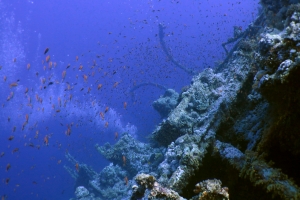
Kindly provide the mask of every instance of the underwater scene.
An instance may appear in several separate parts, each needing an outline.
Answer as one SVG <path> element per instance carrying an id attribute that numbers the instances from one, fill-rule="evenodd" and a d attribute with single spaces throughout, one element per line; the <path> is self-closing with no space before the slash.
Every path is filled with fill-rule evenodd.
<path id="1" fill-rule="evenodd" d="M 300 0 L 91 0 L 87 1 L 79 0 L 66 1 L 58 0 L 0 0 L 0 200 L 196 200 L 300 200 L 300 10 Z"/>

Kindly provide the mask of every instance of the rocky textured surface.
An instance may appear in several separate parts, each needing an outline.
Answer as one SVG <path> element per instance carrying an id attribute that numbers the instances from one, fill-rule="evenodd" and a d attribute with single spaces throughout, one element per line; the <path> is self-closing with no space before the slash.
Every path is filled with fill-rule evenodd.
<path id="1" fill-rule="evenodd" d="M 219 73 L 215 73 L 211 68 L 205 70 L 193 79 L 193 83 L 187 92 L 182 93 L 182 99 L 178 106 L 171 112 L 169 116 L 153 133 L 153 137 L 160 145 L 169 145 L 167 152 L 173 151 L 175 143 L 175 149 L 179 147 L 180 151 L 177 155 L 178 165 L 175 171 L 161 173 L 161 178 L 168 178 L 167 185 L 176 191 L 181 192 L 195 172 L 199 167 L 208 147 L 216 137 L 216 133 L 224 121 L 232 122 L 232 114 L 237 115 L 236 105 L 246 98 L 246 92 L 244 88 L 252 75 L 251 70 L 251 57 L 245 55 L 241 52 L 235 52 L 234 56 L 229 62 L 225 68 L 221 69 Z M 163 163 L 171 163 L 177 160 L 172 158 L 170 159 L 167 155 Z M 171 174 L 171 176 L 165 176 L 165 174 Z M 174 144 L 169 144 L 175 140 Z"/>
<path id="2" fill-rule="evenodd" d="M 198 197 L 194 197 L 193 199 L 205 200 L 229 200 L 228 188 L 226 187 L 221 188 L 222 183 L 220 180 L 214 179 L 209 179 L 196 184 L 194 191 L 195 193 L 199 193 L 199 195 Z"/>
<path id="3" fill-rule="evenodd" d="M 89 191 L 84 187 L 82 186 L 80 186 L 76 188 L 75 193 L 76 197 L 79 199 L 85 197 L 89 195 Z"/>
<path id="4" fill-rule="evenodd" d="M 169 89 L 164 93 L 165 94 L 158 99 L 159 100 L 154 101 L 152 105 L 153 105 L 154 109 L 156 109 L 160 114 L 162 118 L 163 118 L 167 117 L 170 112 L 177 106 L 179 98 L 179 94 L 174 90 L 173 89 Z"/>
<path id="5" fill-rule="evenodd" d="M 145 174 L 138 174 L 135 179 L 138 185 L 134 185 L 133 188 L 133 193 L 131 197 L 132 200 L 137 199 L 139 199 L 145 196 L 148 199 L 160 199 L 179 200 L 184 200 L 184 198 L 180 197 L 178 193 L 174 191 L 164 187 L 156 181 L 155 177 L 151 175 Z M 147 190 L 148 195 L 149 196 L 145 195 L 146 191 Z"/>
<path id="6" fill-rule="evenodd" d="M 117 165 L 113 165 L 111 162 L 111 164 L 103 169 L 100 173 L 96 175 L 89 181 L 89 185 L 104 199 L 118 199 L 121 197 L 127 196 L 129 191 L 131 190 L 131 181 L 128 181 L 127 175 L 126 171 L 121 168 L 121 167 Z"/>
<path id="7" fill-rule="evenodd" d="M 75 190 L 75 194 L 76 198 L 69 199 L 72 200 L 101 200 L 101 198 L 95 196 L 95 194 L 91 193 L 83 186 L 78 186 Z"/>
<path id="8" fill-rule="evenodd" d="M 300 127 L 298 122 L 300 118 L 300 36 L 300 2 L 296 0 L 261 0 L 262 8 L 260 15 L 244 32 L 240 33 L 235 45 L 222 64 L 214 69 L 206 69 L 198 75 L 194 77 L 190 87 L 176 98 L 170 90 L 153 105 L 158 105 L 162 116 L 167 118 L 163 120 L 151 135 L 153 145 L 140 143 L 125 133 L 116 145 L 96 146 L 97 150 L 114 164 L 97 175 L 93 174 L 84 165 L 80 165 L 80 169 L 85 169 L 90 181 L 94 179 L 100 188 L 102 176 L 118 184 L 124 176 L 129 179 L 126 183 L 132 187 L 132 192 L 127 188 L 124 192 L 116 195 L 115 199 L 121 198 L 130 199 L 209 199 L 227 198 L 234 199 L 284 199 L 293 200 L 300 199 L 300 177 L 299 173 L 300 165 Z M 121 188 L 121 186 L 109 185 L 113 188 Z M 221 181 L 226 187 L 221 188 Z"/>
<path id="9" fill-rule="evenodd" d="M 138 173 L 149 173 L 155 170 L 155 167 L 162 161 L 164 156 L 165 148 L 153 148 L 148 144 L 143 143 L 138 141 L 133 138 L 130 134 L 124 133 L 118 142 L 112 147 L 108 142 L 103 146 L 95 145 L 97 151 L 109 160 L 115 164 L 117 164 L 127 171 L 129 177 L 133 177 Z"/>
<path id="10" fill-rule="evenodd" d="M 214 71 L 209 69 L 203 72 L 193 80 L 192 84 L 188 91 L 182 94 L 182 99 L 178 105 L 153 133 L 153 138 L 162 145 L 169 145 L 167 151 L 165 159 L 160 165 L 160 179 L 171 188 L 183 195 L 186 187 L 193 178 L 194 174 L 200 169 L 204 157 L 209 158 L 207 147 L 212 146 L 214 153 L 218 152 L 221 158 L 229 161 L 239 171 L 240 176 L 250 180 L 255 186 L 259 185 L 265 191 L 276 197 L 284 199 L 294 199 L 299 198 L 299 186 L 284 173 L 293 174 L 295 178 L 299 180 L 295 170 L 289 171 L 288 163 L 282 162 L 283 158 L 298 167 L 300 137 L 296 136 L 298 128 L 296 119 L 299 115 L 299 80 L 295 77 L 299 77 L 299 29 L 299 5 L 290 5 L 283 2 L 273 2 L 271 6 L 285 6 L 277 11 L 286 13 L 281 17 L 286 18 L 281 31 L 275 28 L 259 30 L 258 40 L 251 40 L 252 46 L 258 48 L 245 48 L 245 44 L 234 52 L 228 62 Z M 184 158 L 191 155 L 191 149 L 196 149 L 200 153 L 192 154 L 194 159 L 188 162 L 181 162 Z M 228 142 L 233 145 L 220 151 L 220 147 L 222 142 Z M 283 167 L 285 173 L 278 169 Z M 277 148 L 278 155 L 273 151 Z M 215 91 L 221 91 L 218 96 Z M 269 12 L 267 5 L 265 12 Z"/>

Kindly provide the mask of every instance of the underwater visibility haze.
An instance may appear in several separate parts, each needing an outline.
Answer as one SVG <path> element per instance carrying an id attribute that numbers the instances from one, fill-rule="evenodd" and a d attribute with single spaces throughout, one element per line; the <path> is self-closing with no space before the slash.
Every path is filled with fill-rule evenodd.
<path id="1" fill-rule="evenodd" d="M 272 116 L 260 115 L 258 111 L 272 110 L 268 103 L 260 104 L 263 100 L 268 101 L 274 97 L 260 86 L 260 78 L 274 73 L 275 67 L 270 67 L 271 63 L 277 67 L 291 55 L 296 59 L 293 53 L 280 53 L 281 45 L 290 40 L 289 45 L 284 45 L 284 52 L 291 46 L 298 52 L 297 37 L 280 35 L 291 22 L 290 18 L 295 11 L 295 17 L 300 11 L 299 1 L 235 0 L 91 0 L 87 1 L 77 0 L 70 1 L 52 0 L 0 0 L 0 195 L 2 200 L 67 199 L 204 199 L 230 199 L 246 199 L 246 190 L 255 191 L 265 199 L 269 198 L 278 187 L 275 176 L 271 178 L 276 184 L 265 181 L 258 183 L 256 179 L 267 176 L 259 170 L 269 161 L 274 161 L 276 167 L 295 179 L 296 183 L 284 182 L 283 186 L 290 185 L 297 194 L 299 177 L 286 166 L 278 164 L 280 159 L 269 152 L 277 148 L 268 143 L 268 133 L 264 134 L 264 126 L 258 123 Z M 250 154 L 258 160 L 263 151 L 267 154 L 266 163 L 255 166 L 250 164 Z M 294 192 L 279 194 L 274 192 L 275 197 L 284 199 Z M 263 47 L 257 45 L 265 36 L 270 38 Z M 286 160 L 299 159 L 298 152 Z M 232 180 L 223 173 L 238 175 Z M 237 182 L 244 184 L 245 188 L 235 188 Z M 254 185 L 262 185 L 262 189 L 257 189 Z M 273 37 L 266 34 L 279 34 Z M 227 156 L 228 151 L 235 155 Z M 281 54 L 273 59 L 275 53 Z M 271 174 L 273 168 L 267 168 Z M 255 172 L 248 172 L 251 167 Z M 285 152 L 283 145 L 281 155 Z M 216 189 L 210 190 L 209 185 Z M 258 142 L 264 137 L 264 142 Z"/>

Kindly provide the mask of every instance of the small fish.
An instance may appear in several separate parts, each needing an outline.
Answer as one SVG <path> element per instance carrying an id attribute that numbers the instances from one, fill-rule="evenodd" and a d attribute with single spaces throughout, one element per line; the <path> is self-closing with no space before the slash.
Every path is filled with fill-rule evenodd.
<path id="1" fill-rule="evenodd" d="M 71 135 L 71 126 L 67 125 L 68 128 L 67 129 L 65 132 L 66 135 L 69 136 Z"/>
<path id="2" fill-rule="evenodd" d="M 115 132 L 115 140 L 119 139 L 118 138 L 118 132 Z"/>
<path id="3" fill-rule="evenodd" d="M 6 178 L 5 181 L 6 184 L 8 184 L 10 180 L 10 178 Z"/>
<path id="4" fill-rule="evenodd" d="M 77 163 L 76 162 L 75 167 L 76 171 L 79 172 L 79 164 Z"/>
<path id="5" fill-rule="evenodd" d="M 116 88 L 118 86 L 119 82 L 115 82 L 113 86 L 113 88 Z"/>
<path id="6" fill-rule="evenodd" d="M 126 158 L 124 154 L 122 157 L 123 162 L 123 166 L 126 166 Z"/>
<path id="7" fill-rule="evenodd" d="M 30 142 L 28 146 L 33 147 L 34 147 L 34 144 Z"/>
<path id="8" fill-rule="evenodd" d="M 37 139 L 38 138 L 39 130 L 36 130 L 35 135 L 35 137 L 33 138 Z"/>
<path id="9" fill-rule="evenodd" d="M 128 184 L 128 178 L 129 177 L 125 176 L 124 180 L 126 187 Z"/>
<path id="10" fill-rule="evenodd" d="M 45 78 L 42 78 L 40 79 L 42 84 L 45 84 L 46 80 Z"/>
<path id="11" fill-rule="evenodd" d="M 103 121 L 104 119 L 104 113 L 102 112 L 100 112 L 100 116 Z"/>
<path id="12" fill-rule="evenodd" d="M 109 107 L 107 105 L 104 112 L 107 113 L 109 109 Z"/>
<path id="13" fill-rule="evenodd" d="M 12 153 L 15 153 L 19 151 L 19 148 L 16 148 L 12 150 Z"/>
<path id="14" fill-rule="evenodd" d="M 127 102 L 124 102 L 123 105 L 124 109 L 128 108 L 127 107 Z"/>
<path id="15" fill-rule="evenodd" d="M 87 93 L 88 93 L 92 90 L 91 89 L 89 86 L 88 89 Z"/>
<path id="16" fill-rule="evenodd" d="M 26 121 L 27 123 L 29 119 L 29 115 L 27 113 L 25 116 Z"/>
<path id="17" fill-rule="evenodd" d="M 75 61 L 78 61 L 79 57 L 77 55 L 75 59 L 77 60 Z"/>
<path id="18" fill-rule="evenodd" d="M 28 104 L 31 104 L 31 97 L 28 97 Z"/>
<path id="19" fill-rule="evenodd" d="M 102 84 L 98 84 L 97 88 L 98 90 L 102 88 Z"/>
<path id="20" fill-rule="evenodd" d="M 25 121 L 22 126 L 22 130 L 24 130 L 26 125 L 28 124 L 28 121 Z"/>
<path id="21" fill-rule="evenodd" d="M 8 171 L 11 167 L 10 163 L 8 163 L 6 167 L 6 171 Z"/>
<path id="22" fill-rule="evenodd" d="M 105 122 L 105 126 L 104 124 L 105 128 L 107 128 L 109 124 L 108 122 Z"/>
<path id="23" fill-rule="evenodd" d="M 45 60 L 47 61 L 45 62 L 49 62 L 50 60 L 50 55 L 47 55 Z"/>
<path id="24" fill-rule="evenodd" d="M 60 108 L 61 106 L 61 99 L 62 98 L 58 97 L 58 104 Z"/>
<path id="25" fill-rule="evenodd" d="M 44 138 L 44 144 L 48 146 L 49 140 L 48 136 L 46 135 Z"/>
<path id="26" fill-rule="evenodd" d="M 66 75 L 66 71 L 63 71 L 62 74 L 62 79 L 64 79 Z"/>
<path id="27" fill-rule="evenodd" d="M 49 48 L 47 47 L 44 52 L 44 55 L 48 53 L 47 52 L 49 51 Z"/>
<path id="28" fill-rule="evenodd" d="M 14 92 L 10 92 L 10 94 L 7 98 L 7 101 L 11 100 L 13 98 L 14 94 Z"/>
<path id="29" fill-rule="evenodd" d="M 1 152 L 0 157 L 2 157 L 6 154 L 4 152 Z"/>
<path id="30" fill-rule="evenodd" d="M 12 141 L 14 138 L 14 136 L 11 136 L 7 139 L 10 141 Z"/>
<path id="31" fill-rule="evenodd" d="M 29 70 L 31 65 L 30 64 L 29 62 L 27 65 L 27 70 Z"/>
<path id="32" fill-rule="evenodd" d="M 14 63 L 17 61 L 15 57 L 13 60 Z"/>
<path id="33" fill-rule="evenodd" d="M 18 83 L 16 82 L 14 82 L 10 84 L 10 88 L 18 86 Z"/>
<path id="34" fill-rule="evenodd" d="M 85 83 L 87 81 L 88 77 L 88 76 L 84 74 L 83 76 Z"/>

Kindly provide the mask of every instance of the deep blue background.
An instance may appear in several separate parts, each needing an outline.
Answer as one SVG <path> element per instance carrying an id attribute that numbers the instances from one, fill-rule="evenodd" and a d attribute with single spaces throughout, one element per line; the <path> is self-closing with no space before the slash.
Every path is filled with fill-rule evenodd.
<path id="1" fill-rule="evenodd" d="M 0 195 L 7 195 L 7 199 L 68 199 L 74 196 L 74 181 L 62 166 L 66 165 L 75 169 L 65 158 L 65 152 L 69 152 L 81 163 L 87 163 L 98 173 L 109 163 L 94 148 L 94 144 L 115 143 L 114 133 L 129 130 L 138 139 L 146 142 L 149 134 L 161 120 L 159 115 L 150 104 L 165 92 L 152 86 L 142 87 L 135 91 L 135 99 L 130 98 L 129 90 L 140 83 L 149 82 L 157 83 L 180 92 L 181 88 L 189 84 L 192 77 L 170 62 L 160 46 L 158 35 L 158 24 L 163 23 L 166 27 L 165 42 L 174 58 L 183 65 L 198 72 L 208 67 L 212 67 L 226 57 L 220 44 L 233 36 L 233 26 L 237 25 L 245 29 L 256 16 L 259 1 L 247 0 L 221 0 L 217 1 L 201 0 L 144 0 L 113 0 L 107 1 L 91 0 L 87 1 L 79 0 L 68 1 L 56 0 L 43 1 L 31 0 L 1 0 L 0 5 L 0 78 L 0 145 L 0 151 L 6 154 L 0 158 Z M 57 66 L 50 69 L 45 61 L 44 51 L 46 47 L 50 48 L 48 54 Z M 104 112 L 106 105 L 110 108 L 102 121 L 98 112 Z M 49 146 L 43 145 L 45 135 L 49 136 Z M 28 124 L 21 130 L 27 113 L 29 117 Z M 71 135 L 67 136 L 65 132 L 72 123 Z M 18 81 L 18 86 L 10 88 L 9 84 Z M 43 99 L 42 104 L 36 100 L 36 95 Z M 66 69 L 66 78 L 62 81 L 62 73 Z M 13 91 L 13 98 L 7 102 L 7 98 Z M 71 85 L 72 90 L 66 91 L 67 83 Z M 12 166 L 8 171 L 5 170 L 8 163 Z M 9 184 L 5 184 L 5 178 L 10 178 Z M 19 148 L 18 152 L 12 153 L 13 148 Z M 97 90 L 99 82 L 103 85 L 101 89 Z M 13 135 L 14 139 L 9 142 L 8 137 Z M 103 127 L 105 122 L 109 123 L 108 128 Z M 88 79 L 84 82 L 83 75 L 87 75 Z M 45 84 L 40 83 L 42 78 L 46 80 Z M 128 105 L 125 110 L 123 105 L 125 101 Z M 31 66 L 28 71 L 26 67 L 29 62 Z M 46 86 L 51 80 L 54 85 Z M 30 91 L 24 94 L 26 86 Z M 60 108 L 58 98 L 63 102 Z M 83 65 L 83 70 L 79 70 L 79 65 Z M 28 98 L 30 98 L 32 106 L 30 108 Z M 36 147 L 29 147 L 30 142 Z M 72 101 L 68 100 L 71 93 Z M 34 138 L 38 130 L 38 137 Z M 69 63 L 71 68 L 66 68 Z M 91 92 L 87 92 L 90 86 Z M 15 125 L 16 131 L 12 131 Z M 113 87 L 116 82 L 120 83 Z M 92 67 L 95 60 L 96 65 Z"/>

